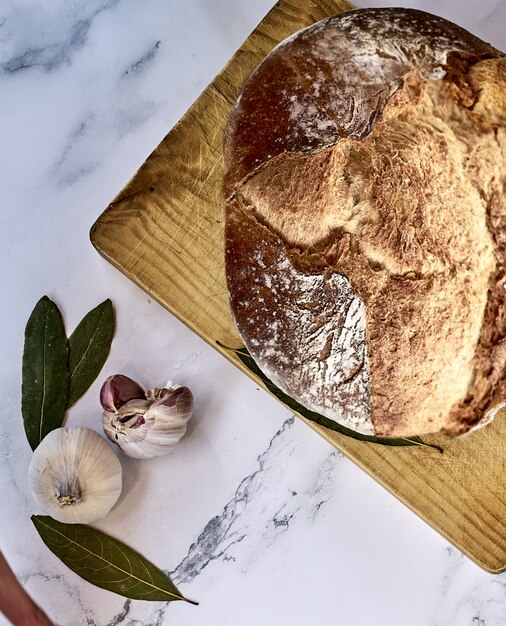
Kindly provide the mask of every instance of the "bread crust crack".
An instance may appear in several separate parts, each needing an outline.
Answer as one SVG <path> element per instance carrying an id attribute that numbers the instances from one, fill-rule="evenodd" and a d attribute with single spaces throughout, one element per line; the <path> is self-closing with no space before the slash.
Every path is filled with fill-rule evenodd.
<path id="1" fill-rule="evenodd" d="M 506 399 L 506 168 L 506 62 L 503 54 L 445 20 L 415 11 L 382 9 L 353 12 L 316 24 L 277 48 L 252 75 L 228 124 L 225 139 L 227 218 L 226 243 L 227 277 L 235 321 L 249 349 L 280 387 L 310 408 L 359 430 L 385 436 L 404 436 L 440 431 L 456 436 L 488 421 L 491 409 Z"/>

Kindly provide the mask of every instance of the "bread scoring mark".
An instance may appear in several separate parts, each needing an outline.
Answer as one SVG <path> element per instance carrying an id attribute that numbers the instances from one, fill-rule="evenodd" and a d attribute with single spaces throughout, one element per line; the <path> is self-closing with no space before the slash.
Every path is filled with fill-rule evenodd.
<path id="1" fill-rule="evenodd" d="M 307 393 L 316 398 L 315 410 L 327 414 L 318 405 L 323 393 L 343 407 L 354 403 L 342 393 L 348 379 L 345 374 L 332 392 L 325 387 L 328 363 L 337 352 L 351 380 L 360 380 L 367 368 L 369 414 L 377 434 L 399 436 L 445 429 L 455 435 L 483 420 L 483 412 L 500 386 L 506 358 L 506 331 L 495 318 L 505 319 L 504 273 L 493 272 L 499 257 L 488 232 L 498 234 L 497 217 L 506 215 L 505 203 L 496 199 L 504 182 L 506 155 L 494 163 L 490 152 L 491 125 L 505 126 L 504 108 L 497 104 L 506 92 L 502 79 L 478 77 L 475 85 L 466 84 L 468 71 L 481 63 L 496 62 L 502 54 L 460 28 L 437 17 L 413 10 L 386 9 L 351 12 L 309 27 L 281 45 L 261 64 L 245 87 L 240 104 L 233 111 L 225 140 L 227 179 L 225 187 L 232 203 L 242 201 L 242 229 L 258 227 L 272 250 L 242 260 L 247 271 L 239 271 L 238 248 L 247 242 L 229 229 L 227 268 L 232 306 L 240 332 L 266 363 L 264 368 L 281 388 L 288 383 L 298 401 Z M 361 303 L 364 326 L 362 340 L 368 355 L 347 368 L 343 348 L 348 327 L 357 332 L 356 321 L 343 322 L 344 309 L 337 314 L 339 350 L 335 350 L 336 332 L 323 295 L 346 288 L 333 282 L 332 276 L 348 277 L 348 286 Z M 445 76 L 460 111 L 433 115 L 416 84 L 441 83 Z M 254 281 L 260 295 L 251 299 L 253 267 L 257 262 L 265 282 Z M 307 361 L 319 374 L 302 382 L 295 380 Z M 294 348 L 292 334 L 285 340 L 283 328 L 305 328 Z M 274 319 L 280 321 L 266 338 L 258 330 Z M 500 284 L 498 292 L 486 299 L 489 282 Z M 440 198 L 433 199 L 428 181 L 435 180 Z M 305 284 L 300 276 L 320 277 L 321 283 Z M 423 202 L 409 206 L 415 187 Z M 417 146 L 427 143 L 422 168 Z M 493 196 L 498 207 L 492 220 L 489 204 Z M 298 286 L 311 294 L 309 299 L 297 296 Z M 244 300 L 238 299 L 240 281 L 244 281 Z M 492 343 L 487 339 L 490 328 L 498 330 Z M 398 209 L 394 221 L 389 216 L 391 207 Z M 285 272 L 284 282 L 276 281 L 278 272 Z M 307 253 L 317 262 L 300 261 Z M 303 315 L 311 315 L 311 324 L 304 324 Z M 432 172 L 431 159 L 442 169 Z"/>
<path id="2" fill-rule="evenodd" d="M 246 82 L 229 120 L 225 134 L 224 148 L 226 171 L 225 184 L 226 198 L 232 194 L 234 186 L 271 158 L 287 152 L 314 152 L 334 144 L 344 137 L 365 138 L 371 133 L 381 117 L 381 110 L 388 100 L 402 85 L 405 74 L 416 68 L 428 81 L 444 78 L 451 58 L 458 56 L 464 64 L 485 56 L 500 56 L 499 52 L 461 28 L 441 18 L 417 10 L 396 8 L 359 10 L 329 18 L 296 33 L 277 46 L 254 71 Z M 318 110 L 316 114 L 311 113 L 316 102 Z M 291 119 L 297 112 L 298 124 Z"/>
<path id="3" fill-rule="evenodd" d="M 318 275 L 302 272 L 294 266 L 282 241 L 254 218 L 251 212 L 236 201 L 228 208 L 226 237 L 227 245 L 227 277 L 233 314 L 243 340 L 260 367 L 275 384 L 306 407 L 365 434 L 373 434 L 370 416 L 370 382 L 367 349 L 365 341 L 365 309 L 360 299 L 353 291 L 347 279 L 332 270 Z"/>
<path id="4" fill-rule="evenodd" d="M 495 134 L 485 128 L 478 132 L 468 110 L 461 107 L 450 88 L 440 81 L 424 81 L 415 73 L 384 109 L 382 122 L 366 140 L 345 139 L 333 147 L 314 154 L 283 155 L 272 159 L 240 186 L 237 192 L 252 214 L 288 245 L 302 252 L 319 250 L 336 271 L 348 277 L 354 290 L 366 305 L 372 369 L 373 418 L 380 434 L 410 434 L 432 428 L 438 430 L 446 425 L 453 405 L 464 402 L 474 378 L 475 355 L 487 299 L 489 277 L 495 270 L 494 246 L 486 226 L 486 198 L 506 168 Z M 325 315 L 315 317 L 311 331 L 317 336 Z M 477 419 L 472 416 L 453 428 L 467 428 Z M 434 360 L 442 341 L 448 349 Z M 398 359 L 392 364 L 392 349 Z"/>

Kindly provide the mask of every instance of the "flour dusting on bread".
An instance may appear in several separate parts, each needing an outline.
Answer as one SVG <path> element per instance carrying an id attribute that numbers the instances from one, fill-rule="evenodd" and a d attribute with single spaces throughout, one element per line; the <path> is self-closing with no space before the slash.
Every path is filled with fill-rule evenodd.
<path id="1" fill-rule="evenodd" d="M 242 337 L 261 368 L 284 390 L 306 406 L 359 431 L 384 436 L 402 436 L 442 431 L 454 436 L 488 422 L 496 405 L 506 401 L 506 241 L 506 56 L 444 19 L 417 11 L 401 9 L 356 10 L 324 21 L 305 29 L 276 48 L 250 77 L 230 118 L 225 137 L 227 217 L 226 246 L 227 277 L 233 314 Z"/>

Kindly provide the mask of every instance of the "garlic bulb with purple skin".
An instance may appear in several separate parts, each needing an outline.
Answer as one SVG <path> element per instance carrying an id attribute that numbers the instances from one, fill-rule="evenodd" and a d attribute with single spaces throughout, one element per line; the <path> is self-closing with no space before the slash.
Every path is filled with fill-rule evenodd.
<path id="1" fill-rule="evenodd" d="M 146 459 L 165 454 L 176 444 L 186 432 L 187 424 L 193 413 L 193 395 L 189 388 L 178 386 L 145 390 L 133 380 L 123 375 L 114 375 L 105 380 L 100 393 L 100 399 L 104 412 L 102 418 L 105 434 L 129 456 L 139 459 Z"/>

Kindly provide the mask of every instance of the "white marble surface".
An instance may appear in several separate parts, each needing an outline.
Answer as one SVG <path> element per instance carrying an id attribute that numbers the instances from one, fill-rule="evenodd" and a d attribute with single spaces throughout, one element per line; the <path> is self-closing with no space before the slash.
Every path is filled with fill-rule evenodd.
<path id="1" fill-rule="evenodd" d="M 88 229 L 99 214 L 268 10 L 273 0 L 71 0 L 2 0 L 0 7 L 0 201 L 2 324 L 0 373 L 2 400 L 0 451 L 0 546 L 31 593 L 60 626 L 152 625 L 205 626 L 307 625 L 387 626 L 497 626 L 506 624 L 506 575 L 492 576 L 480 570 L 379 486 L 306 427 L 97 255 L 88 241 Z M 177 602 L 167 605 L 132 602 L 89 585 L 67 569 L 42 545 L 28 517 L 36 511 L 26 483 L 30 451 L 23 433 L 20 411 L 20 371 L 24 324 L 36 300 L 45 292 L 62 307 L 69 332 L 86 311 L 107 296 L 115 300 L 118 330 L 103 376 L 122 371 L 145 383 L 159 384 L 170 378 L 194 389 L 197 411 L 187 437 L 169 456 L 146 462 L 124 459 L 125 487 L 120 503 L 98 526 L 131 544 L 173 575 L 184 594 L 201 602 L 197 608 Z M 500 0 L 392 2 L 432 10 L 460 23 L 506 50 L 506 4 Z M 98 381 L 70 413 L 69 424 L 99 427 Z M 391 3 L 370 0 L 356 3 L 361 6 L 379 6 Z"/>

